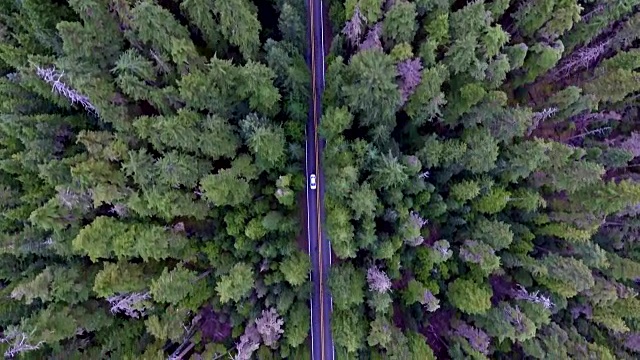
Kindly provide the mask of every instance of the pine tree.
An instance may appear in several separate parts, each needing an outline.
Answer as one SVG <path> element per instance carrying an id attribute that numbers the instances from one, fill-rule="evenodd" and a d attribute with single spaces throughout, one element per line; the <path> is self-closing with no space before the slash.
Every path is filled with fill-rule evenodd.
<path id="1" fill-rule="evenodd" d="M 237 0 L 229 1 L 217 0 L 213 2 L 213 12 L 216 16 L 220 31 L 230 44 L 237 46 L 247 60 L 253 60 L 256 56 L 260 45 L 259 34 L 261 27 L 257 15 L 257 10 L 253 4 L 245 0 Z"/>
<path id="2" fill-rule="evenodd" d="M 216 291 L 220 297 L 220 302 L 225 303 L 231 300 L 238 302 L 249 295 L 253 288 L 255 283 L 254 272 L 248 264 L 240 262 L 235 265 L 230 269 L 229 273 L 221 277 L 216 287 Z"/>
<path id="3" fill-rule="evenodd" d="M 383 22 L 383 34 L 389 44 L 407 43 L 411 43 L 417 29 L 417 24 L 415 20 L 417 15 L 416 11 L 416 7 L 414 3 L 402 1 L 396 1 L 385 15 Z"/>
<path id="4" fill-rule="evenodd" d="M 363 115 L 364 125 L 370 125 L 391 126 L 395 123 L 394 114 L 400 103 L 400 93 L 395 82 L 396 72 L 389 57 L 380 51 L 368 50 L 356 54 L 351 60 L 348 67 L 349 76 L 353 79 L 344 89 L 348 104 L 352 111 Z M 370 90 L 365 93 L 358 90 L 362 87 L 366 87 Z"/>
<path id="5" fill-rule="evenodd" d="M 491 307 L 490 299 L 493 291 L 484 284 L 479 284 L 473 281 L 459 278 L 449 284 L 447 292 L 447 296 L 452 305 L 454 306 L 464 313 L 472 315 L 477 314 L 482 314 L 488 311 Z"/>
<path id="6" fill-rule="evenodd" d="M 310 267 L 308 256 L 302 252 L 298 251 L 293 254 L 289 257 L 282 261 L 279 268 L 283 275 L 285 279 L 290 285 L 295 286 L 299 286 L 305 283 L 308 278 L 308 274 Z"/>
<path id="7" fill-rule="evenodd" d="M 346 311 L 363 303 L 364 299 L 365 275 L 349 264 L 333 268 L 329 276 L 329 286 L 331 290 L 333 300 L 336 308 L 340 310 Z"/>

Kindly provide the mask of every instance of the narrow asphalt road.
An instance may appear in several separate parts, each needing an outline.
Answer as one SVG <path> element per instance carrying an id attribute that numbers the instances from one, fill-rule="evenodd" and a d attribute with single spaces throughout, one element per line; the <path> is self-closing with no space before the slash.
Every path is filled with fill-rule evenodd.
<path id="1" fill-rule="evenodd" d="M 311 71 L 312 81 L 312 94 L 309 118 L 306 128 L 306 178 L 309 183 L 310 174 L 315 174 L 317 178 L 317 186 L 314 191 L 307 182 L 306 194 L 307 198 L 307 224 L 308 244 L 311 261 L 311 272 L 312 290 L 310 307 L 311 311 L 311 360 L 333 360 L 335 354 L 331 330 L 331 322 L 332 302 L 327 282 L 329 270 L 331 263 L 331 252 L 330 243 L 327 237 L 323 236 L 324 210 L 324 180 L 321 168 L 321 161 L 322 143 L 317 130 L 322 114 L 322 93 L 324 89 L 324 50 L 323 7 L 322 0 L 307 0 L 308 16 L 308 33 L 309 45 L 308 60 Z"/>

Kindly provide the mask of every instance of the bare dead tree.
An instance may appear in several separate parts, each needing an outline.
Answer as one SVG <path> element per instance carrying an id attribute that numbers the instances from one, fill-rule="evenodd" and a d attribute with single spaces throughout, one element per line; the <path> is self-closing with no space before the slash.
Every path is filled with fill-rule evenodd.
<path id="1" fill-rule="evenodd" d="M 585 136 L 596 134 L 601 134 L 607 130 L 609 130 L 612 128 L 609 126 L 605 127 L 603 127 L 589 131 L 579 134 L 573 136 L 567 139 L 567 141 L 587 137 Z"/>
<path id="2" fill-rule="evenodd" d="M 52 91 L 61 95 L 71 101 L 72 104 L 79 104 L 91 114 L 97 115 L 98 111 L 87 96 L 80 93 L 61 80 L 65 72 L 56 70 L 55 67 L 43 68 L 36 66 L 36 72 L 39 77 L 52 86 Z"/>
<path id="3" fill-rule="evenodd" d="M 384 293 L 388 292 L 391 288 L 392 283 L 386 273 L 382 271 L 375 266 L 373 266 L 368 269 L 367 274 L 367 283 L 368 281 L 370 291 L 375 292 Z"/>
<path id="4" fill-rule="evenodd" d="M 382 23 L 378 22 L 369 31 L 364 41 L 359 45 L 359 51 L 362 51 L 370 49 L 382 49 L 382 45 L 381 42 L 380 37 L 382 33 Z"/>
<path id="5" fill-rule="evenodd" d="M 418 231 L 424 227 L 428 222 L 428 220 L 424 219 L 415 211 L 411 211 L 409 215 L 409 219 L 408 226 L 417 229 Z M 414 238 L 408 238 L 404 239 L 405 243 L 413 247 L 421 245 L 424 242 L 424 238 L 422 236 L 418 236 Z"/>
<path id="6" fill-rule="evenodd" d="M 123 313 L 128 316 L 136 319 L 145 315 L 146 311 L 150 308 L 143 303 L 151 298 L 150 292 L 136 292 L 125 294 L 121 294 L 112 296 L 107 299 L 111 306 L 110 312 L 114 314 L 119 313 Z"/>
<path id="7" fill-rule="evenodd" d="M 416 90 L 422 79 L 422 65 L 419 58 L 412 59 L 408 59 L 398 64 L 397 69 L 400 78 L 399 87 L 402 98 L 402 102 L 405 103 L 408 99 Z"/>
<path id="8" fill-rule="evenodd" d="M 259 348 L 260 344 L 260 335 L 257 330 L 256 326 L 252 323 L 245 328 L 244 334 L 240 337 L 240 341 L 236 345 L 237 354 L 233 360 L 250 360 L 253 353 Z"/>
<path id="9" fill-rule="evenodd" d="M 622 115 L 614 111 L 608 111 L 610 112 L 587 113 L 583 113 L 576 115 L 569 119 L 569 121 L 579 125 L 584 126 L 588 125 L 593 122 L 598 121 L 603 121 L 614 120 L 618 121 L 622 119 Z"/>
<path id="10" fill-rule="evenodd" d="M 194 343 L 190 341 L 196 332 L 196 328 L 201 319 L 201 315 L 197 315 L 192 319 L 189 327 L 182 325 L 185 331 L 182 339 L 182 343 L 178 346 L 168 358 L 167 360 L 180 360 L 184 359 L 189 352 L 195 345 Z"/>
<path id="11" fill-rule="evenodd" d="M 125 204 L 115 203 L 117 204 L 112 204 L 112 208 L 109 211 L 109 212 L 117 215 L 122 218 L 122 217 L 126 217 L 128 213 L 128 209 L 126 205 Z"/>
<path id="12" fill-rule="evenodd" d="M 528 130 L 527 135 L 531 135 L 534 130 L 539 126 L 540 122 L 541 122 L 549 118 L 550 118 L 557 113 L 558 109 L 559 108 L 553 107 L 551 108 L 546 108 L 540 111 L 533 114 L 533 120 L 531 125 Z"/>
<path id="13" fill-rule="evenodd" d="M 265 345 L 271 347 L 275 347 L 280 337 L 284 332 L 282 328 L 284 322 L 279 316 L 275 308 L 271 308 L 268 310 L 263 310 L 261 317 L 255 320 L 256 327 L 259 334 L 260 334 Z"/>
<path id="14" fill-rule="evenodd" d="M 580 22 L 589 22 L 593 16 L 597 15 L 601 13 L 605 10 L 605 5 L 603 4 L 599 4 L 592 9 L 592 10 L 585 14 L 581 16 Z"/>
<path id="15" fill-rule="evenodd" d="M 623 141 L 620 145 L 621 148 L 628 151 L 634 155 L 634 157 L 636 157 L 640 156 L 640 133 L 636 132 L 632 132 L 630 136 Z"/>
<path id="16" fill-rule="evenodd" d="M 39 349 L 45 342 L 41 341 L 34 345 L 29 343 L 27 334 L 21 331 L 14 327 L 8 327 L 3 333 L 2 337 L 0 337 L 0 343 L 5 343 L 9 344 L 9 348 L 4 353 L 5 357 L 12 358 L 21 353 L 25 352 Z"/>
<path id="17" fill-rule="evenodd" d="M 513 295 L 515 299 L 528 301 L 529 302 L 536 303 L 540 304 L 547 309 L 551 309 L 554 305 L 550 298 L 546 296 L 542 295 L 537 291 L 533 292 L 534 293 L 529 293 L 523 285 L 517 284 L 517 289 L 513 291 Z"/>
<path id="18" fill-rule="evenodd" d="M 92 208 L 91 198 L 90 194 L 77 192 L 68 187 L 58 189 L 57 199 L 60 204 L 68 209 L 72 209 L 79 206 L 86 210 Z"/>
<path id="19" fill-rule="evenodd" d="M 591 66 L 595 65 L 607 52 L 610 48 L 612 40 L 608 39 L 594 44 L 590 44 L 575 51 L 568 57 L 561 61 L 560 65 L 547 76 L 553 77 L 555 81 L 561 80 L 579 71 L 587 69 Z"/>
<path id="20" fill-rule="evenodd" d="M 487 355 L 489 351 L 490 342 L 491 338 L 482 330 L 478 328 L 469 325 L 463 322 L 459 322 L 454 328 L 453 334 L 464 338 L 468 341 L 471 347 L 483 354 Z"/>
<path id="21" fill-rule="evenodd" d="M 438 299 L 435 297 L 431 291 L 427 289 L 427 290 L 424 291 L 423 297 L 421 302 L 424 306 L 427 311 L 430 312 L 434 312 L 440 308 L 440 304 Z"/>
<path id="22" fill-rule="evenodd" d="M 345 26 L 342 32 L 348 39 L 352 46 L 358 46 L 363 32 L 363 23 L 365 20 L 360 11 L 359 6 L 356 6 L 352 18 L 346 22 Z"/>

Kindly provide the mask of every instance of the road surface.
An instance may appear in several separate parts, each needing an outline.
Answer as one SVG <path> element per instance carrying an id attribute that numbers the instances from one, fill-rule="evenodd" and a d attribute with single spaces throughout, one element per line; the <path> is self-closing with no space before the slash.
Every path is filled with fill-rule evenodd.
<path id="1" fill-rule="evenodd" d="M 331 318 L 332 302 L 327 283 L 328 273 L 331 262 L 331 248 L 327 237 L 323 236 L 324 202 L 324 180 L 321 168 L 321 158 L 322 144 L 317 131 L 322 112 L 322 93 L 324 89 L 324 51 L 323 8 L 322 0 L 307 0 L 309 43 L 308 61 L 311 70 L 312 82 L 312 93 L 310 111 L 306 129 L 307 228 L 309 252 L 311 260 L 311 272 L 312 290 L 310 306 L 311 310 L 311 360 L 333 360 L 335 354 L 331 331 Z M 316 174 L 317 180 L 317 190 L 310 189 L 308 182 L 311 174 Z"/>

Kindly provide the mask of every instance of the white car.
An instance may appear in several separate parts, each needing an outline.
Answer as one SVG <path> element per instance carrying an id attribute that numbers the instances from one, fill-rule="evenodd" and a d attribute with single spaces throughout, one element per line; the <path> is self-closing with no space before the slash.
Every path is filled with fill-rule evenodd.
<path id="1" fill-rule="evenodd" d="M 312 190 L 316 190 L 317 186 L 316 181 L 316 176 L 315 174 L 311 174 L 309 178 L 309 183 L 311 191 Z"/>

